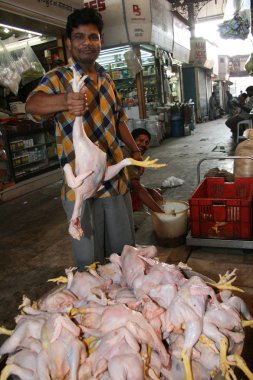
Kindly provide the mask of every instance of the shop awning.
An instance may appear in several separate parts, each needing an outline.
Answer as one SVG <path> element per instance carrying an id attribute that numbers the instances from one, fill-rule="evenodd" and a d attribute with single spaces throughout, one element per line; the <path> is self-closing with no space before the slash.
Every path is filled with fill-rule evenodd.
<path id="1" fill-rule="evenodd" d="M 23 27 L 40 31 L 45 34 L 64 34 L 67 16 L 76 9 L 86 6 L 95 6 L 101 13 L 104 20 L 104 48 L 108 48 L 125 44 L 152 44 L 172 53 L 174 58 L 183 62 L 188 62 L 190 47 L 190 34 L 187 26 L 173 15 L 171 11 L 171 4 L 166 0 L 96 0 L 92 1 L 74 0 L 70 1 L 40 0 L 35 1 L 27 0 L 1 0 L 0 7 L 5 23 L 14 23 Z"/>

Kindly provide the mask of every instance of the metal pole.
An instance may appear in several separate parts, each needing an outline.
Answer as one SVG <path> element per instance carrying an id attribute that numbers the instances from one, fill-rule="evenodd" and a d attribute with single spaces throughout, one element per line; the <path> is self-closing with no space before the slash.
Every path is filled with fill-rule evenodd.
<path id="1" fill-rule="evenodd" d="M 204 158 L 199 161 L 197 165 L 197 179 L 199 184 L 200 182 L 200 165 L 201 165 L 203 161 L 210 160 L 216 160 L 233 159 L 248 159 L 253 160 L 253 157 L 249 156 L 235 156 L 223 157 L 220 156 L 216 157 L 210 157 Z"/>

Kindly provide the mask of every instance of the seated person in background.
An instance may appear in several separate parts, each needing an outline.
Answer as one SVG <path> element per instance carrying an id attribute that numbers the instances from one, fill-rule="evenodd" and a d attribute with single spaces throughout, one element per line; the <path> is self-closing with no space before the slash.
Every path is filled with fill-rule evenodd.
<path id="1" fill-rule="evenodd" d="M 237 134 L 237 123 L 243 120 L 247 120 L 251 119 L 253 115 L 249 114 L 251 110 L 253 107 L 253 86 L 249 86 L 246 90 L 247 96 L 248 96 L 248 100 L 243 105 L 242 103 L 235 100 L 232 102 L 239 107 L 239 112 L 235 115 L 227 119 L 225 123 L 231 130 L 234 140 L 236 140 Z M 240 130 L 240 136 L 243 132 L 243 130 Z"/>
<path id="2" fill-rule="evenodd" d="M 245 93 L 240 93 L 240 94 L 237 98 L 237 105 L 239 109 L 238 112 L 242 111 L 241 110 L 241 107 L 239 106 L 243 105 L 244 107 L 248 96 L 247 93 L 243 92 Z"/>
<path id="3" fill-rule="evenodd" d="M 131 194 L 132 199 L 133 211 L 140 211 L 143 204 L 147 206 L 151 211 L 158 212 L 164 212 L 158 203 L 162 203 L 163 199 L 160 190 L 158 189 L 147 188 L 140 183 L 140 178 L 141 174 L 139 168 L 132 166 L 128 167 L 128 171 L 130 180 Z M 146 152 L 149 147 L 151 136 L 149 132 L 145 129 L 141 128 L 138 128 L 132 131 L 132 135 L 135 141 L 138 148 L 142 155 Z M 125 145 L 122 149 L 124 157 L 131 157 L 131 152 Z"/>

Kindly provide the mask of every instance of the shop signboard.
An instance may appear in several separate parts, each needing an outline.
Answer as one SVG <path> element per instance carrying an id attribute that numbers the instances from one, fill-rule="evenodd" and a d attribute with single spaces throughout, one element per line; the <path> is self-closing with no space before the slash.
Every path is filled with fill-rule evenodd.
<path id="1" fill-rule="evenodd" d="M 173 58 L 177 60 L 182 62 L 187 63 L 189 62 L 190 54 L 190 32 L 188 26 L 180 20 L 174 15 L 173 16 L 173 27 L 174 31 L 173 52 Z"/>
<path id="2" fill-rule="evenodd" d="M 176 37 L 176 44 L 181 46 L 186 49 L 189 49 L 189 37 L 187 34 L 185 26 L 181 29 L 182 25 L 178 25 L 178 21 L 173 21 L 173 16 L 171 10 L 171 4 L 166 0 L 64 0 L 60 1 L 54 0 L 0 0 L 0 9 L 6 11 L 22 16 L 30 18 L 58 27 L 65 29 L 67 16 L 76 9 L 84 7 L 89 7 L 97 9 L 102 14 L 104 21 L 104 48 L 112 47 L 130 43 L 134 44 L 145 43 L 156 45 L 172 53 L 173 49 L 174 33 Z M 179 49 L 175 44 L 175 52 L 177 56 Z M 186 59 L 187 53 L 183 52 L 186 54 L 184 60 Z"/>
<path id="3" fill-rule="evenodd" d="M 190 63 L 197 65 L 203 66 L 206 60 L 206 44 L 204 39 L 195 39 L 191 41 L 191 46 Z"/>
<path id="4" fill-rule="evenodd" d="M 151 15 L 151 11 L 150 4 L 147 4 L 147 0 L 124 0 L 124 4 L 126 16 L 126 24 L 130 43 L 150 43 L 151 33 L 151 22 L 152 24 Z"/>
<path id="5" fill-rule="evenodd" d="M 59 27 L 65 27 L 66 21 L 67 16 L 75 10 L 75 9 L 83 7 L 83 0 L 64 0 L 60 1 L 52 0 L 13 0 L 0 0 L 0 9 L 14 13 L 21 16 L 24 16 L 46 22 L 46 23 L 55 25 Z"/>
<path id="6" fill-rule="evenodd" d="M 195 38 L 191 40 L 190 62 L 190 63 L 194 65 L 204 67 L 202 68 L 212 69 L 214 66 L 214 62 L 216 58 L 217 60 L 218 55 L 217 54 L 217 48 L 212 44 L 208 41 L 202 38 Z"/>
<path id="7" fill-rule="evenodd" d="M 162 0 L 151 0 L 152 24 L 151 43 L 171 52 L 173 47 L 173 22 L 171 10 L 171 5 L 168 1 Z"/>

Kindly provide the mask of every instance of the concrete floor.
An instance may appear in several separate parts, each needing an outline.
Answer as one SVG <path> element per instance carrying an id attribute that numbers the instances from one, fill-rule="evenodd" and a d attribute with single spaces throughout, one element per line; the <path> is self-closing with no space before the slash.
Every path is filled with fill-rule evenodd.
<path id="1" fill-rule="evenodd" d="M 0 203 L 0 279 L 0 324 L 10 328 L 14 327 L 14 317 L 18 311 L 18 306 L 21 302 L 23 293 L 34 301 L 40 297 L 52 288 L 52 284 L 47 282 L 47 279 L 64 274 L 64 269 L 73 265 L 71 249 L 67 229 L 67 221 L 61 205 L 60 196 L 60 180 L 52 184 L 5 202 Z M 197 177 L 197 163 L 203 158 L 226 157 L 232 154 L 234 148 L 230 133 L 224 123 L 224 119 L 219 119 L 215 121 L 197 124 L 194 133 L 186 137 L 164 139 L 159 146 L 150 148 L 149 154 L 153 158 L 158 157 L 159 161 L 168 164 L 165 168 L 157 170 L 146 169 L 142 182 L 147 185 L 159 187 L 166 178 L 173 176 L 184 180 L 184 184 L 176 188 L 163 188 L 163 194 L 166 199 L 182 200 L 187 201 L 198 184 Z M 252 277 L 253 265 L 253 250 L 195 247 L 184 244 L 174 248 L 160 246 L 154 233 L 150 215 L 144 212 L 135 213 L 136 233 L 136 244 L 147 245 L 153 244 L 157 246 L 160 259 L 170 263 L 185 262 L 194 270 L 218 281 L 218 275 L 237 268 L 237 278 L 236 285 L 243 288 L 245 293 L 237 294 L 245 299 L 250 310 L 253 315 L 253 281 Z M 233 171 L 233 160 L 212 160 L 201 163 L 201 178 L 208 169 L 218 166 L 229 171 Z M 246 335 L 245 348 L 243 355 L 249 367 L 253 370 L 253 329 L 248 328 Z"/>

